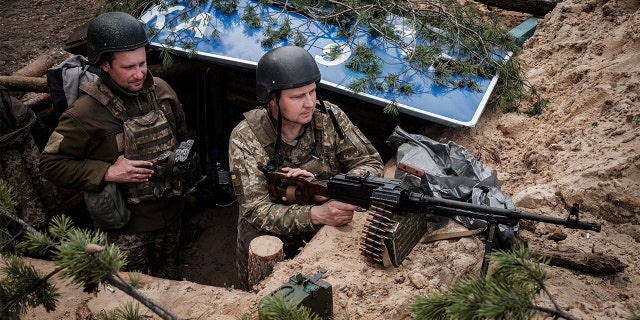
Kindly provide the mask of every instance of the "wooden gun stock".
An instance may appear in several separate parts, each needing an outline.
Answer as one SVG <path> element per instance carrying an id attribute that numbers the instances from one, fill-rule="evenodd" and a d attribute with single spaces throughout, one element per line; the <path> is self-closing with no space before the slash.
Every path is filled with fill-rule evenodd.
<path id="1" fill-rule="evenodd" d="M 277 203 L 284 203 L 305 205 L 314 203 L 314 196 L 319 195 L 317 196 L 329 197 L 327 182 L 322 180 L 318 180 L 312 177 L 299 176 L 297 177 L 290 177 L 282 172 L 268 172 L 264 175 L 266 176 L 270 200 Z M 282 198 L 286 197 L 286 201 Z"/>

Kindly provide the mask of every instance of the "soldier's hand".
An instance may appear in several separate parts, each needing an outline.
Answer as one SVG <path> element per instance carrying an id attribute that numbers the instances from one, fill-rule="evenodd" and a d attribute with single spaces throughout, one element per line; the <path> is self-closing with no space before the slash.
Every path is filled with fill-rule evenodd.
<path id="1" fill-rule="evenodd" d="M 152 167 L 153 163 L 149 161 L 139 160 L 130 160 L 121 155 L 117 159 L 107 170 L 105 174 L 104 180 L 108 182 L 124 183 L 133 182 L 147 182 L 153 173 Z"/>
<path id="2" fill-rule="evenodd" d="M 354 213 L 354 211 L 359 211 L 361 207 L 335 200 L 331 200 L 321 205 L 315 206 L 311 208 L 311 222 L 316 225 L 326 224 L 332 226 L 342 226 L 352 221 Z"/>
<path id="3" fill-rule="evenodd" d="M 297 177 L 302 176 L 314 178 L 314 174 L 304 169 L 298 168 L 283 167 L 281 170 L 282 172 L 286 173 L 288 177 Z M 330 199 L 327 198 L 319 195 L 314 195 L 312 200 L 316 203 L 323 203 Z M 286 202 L 289 202 L 287 198 L 283 197 L 282 201 Z"/>
<path id="4" fill-rule="evenodd" d="M 298 168 L 283 167 L 281 170 L 282 172 L 286 173 L 288 177 L 296 177 L 301 176 L 310 177 L 314 177 L 314 174 L 304 169 Z"/>

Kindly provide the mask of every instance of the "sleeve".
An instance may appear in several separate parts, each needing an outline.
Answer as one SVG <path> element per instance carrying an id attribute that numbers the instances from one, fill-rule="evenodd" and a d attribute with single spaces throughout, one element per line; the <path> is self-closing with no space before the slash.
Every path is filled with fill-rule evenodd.
<path id="1" fill-rule="evenodd" d="M 75 189 L 94 191 L 99 190 L 101 183 L 106 172 L 111 163 L 106 161 L 87 159 L 85 155 L 94 138 L 93 134 L 83 129 L 79 121 L 68 113 L 64 113 L 60 119 L 58 125 L 50 137 L 41 155 L 40 162 L 40 169 L 44 177 L 51 181 L 54 185 Z"/>
<path id="2" fill-rule="evenodd" d="M 255 227 L 260 230 L 277 234 L 297 234 L 315 232 L 315 229 L 311 222 L 310 213 L 312 205 L 288 205 L 273 203 L 269 198 L 265 175 L 261 170 L 266 164 L 269 157 L 246 122 L 242 121 L 231 133 L 229 143 L 229 161 L 231 169 L 236 177 L 233 183 L 240 207 L 240 218 L 244 218 Z"/>
<path id="3" fill-rule="evenodd" d="M 338 141 L 338 145 L 336 152 L 338 160 L 341 164 L 343 172 L 349 173 L 360 174 L 368 172 L 373 176 L 379 177 L 383 175 L 383 169 L 384 165 L 379 153 L 358 127 L 354 125 L 343 111 L 331 103 L 327 103 L 327 107 L 333 112 L 337 120 L 344 135 L 344 139 Z M 332 131 L 332 136 L 337 137 L 338 135 Z"/>

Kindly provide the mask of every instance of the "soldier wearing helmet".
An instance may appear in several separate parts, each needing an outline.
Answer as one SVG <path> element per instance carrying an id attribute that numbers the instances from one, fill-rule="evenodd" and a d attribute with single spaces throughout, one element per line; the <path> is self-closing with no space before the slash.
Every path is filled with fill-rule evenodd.
<path id="1" fill-rule="evenodd" d="M 135 17 L 123 12 L 109 12 L 96 17 L 90 22 L 87 32 L 87 53 L 89 62 L 100 69 L 99 80 L 80 84 L 80 96 L 61 116 L 57 125 L 41 155 L 40 166 L 44 176 L 58 186 L 84 191 L 85 199 L 89 196 L 105 194 L 112 198 L 122 194 L 124 204 L 114 211 L 130 213 L 129 218 L 124 220 L 123 225 L 98 224 L 94 218 L 95 225 L 106 231 L 109 242 L 117 244 L 127 257 L 126 270 L 136 270 L 160 277 L 178 279 L 177 257 L 181 217 L 184 206 L 184 196 L 144 197 L 142 193 L 132 194 L 132 190 L 141 190 L 140 186 L 147 186 L 154 172 L 153 159 L 164 150 L 177 148 L 177 142 L 185 140 L 188 134 L 183 109 L 175 92 L 164 80 L 152 76 L 147 69 L 146 46 L 148 42 L 143 25 Z M 153 127 L 156 137 L 149 149 L 143 150 L 137 141 L 132 142 L 125 133 L 127 125 L 145 117 Z M 104 188 L 115 185 L 115 188 Z"/>
<path id="2" fill-rule="evenodd" d="M 247 265 L 249 244 L 253 238 L 266 234 L 278 236 L 285 244 L 285 258 L 291 258 L 313 236 L 322 225 L 341 226 L 351 222 L 357 206 L 329 199 L 319 199 L 315 205 L 287 205 L 270 202 L 264 171 L 280 170 L 293 177 L 304 176 L 326 179 L 340 173 L 369 173 L 375 176 L 382 175 L 383 164 L 379 154 L 370 142 L 339 107 L 317 98 L 321 74 L 312 56 L 304 48 L 293 46 L 284 46 L 269 51 L 259 60 L 256 71 L 256 87 L 257 99 L 262 106 L 244 114 L 244 119 L 232 131 L 229 142 L 229 160 L 231 169 L 235 174 L 234 187 L 239 203 L 239 214 L 237 244 L 237 260 L 240 288 L 249 291 Z"/>

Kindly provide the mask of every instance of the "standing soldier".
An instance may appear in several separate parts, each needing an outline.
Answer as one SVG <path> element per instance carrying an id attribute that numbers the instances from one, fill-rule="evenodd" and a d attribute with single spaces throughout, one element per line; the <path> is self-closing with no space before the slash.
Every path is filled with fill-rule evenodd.
<path id="1" fill-rule="evenodd" d="M 171 156 L 188 134 L 183 109 L 174 90 L 163 80 L 148 73 L 146 55 L 147 37 L 141 22 L 129 14 L 121 12 L 109 12 L 99 16 L 90 22 L 87 33 L 87 50 L 89 63 L 99 68 L 101 72 L 98 81 L 81 84 L 79 97 L 62 115 L 41 156 L 40 166 L 45 177 L 57 185 L 84 191 L 87 207 L 97 227 L 107 231 L 108 240 L 120 247 L 127 257 L 126 270 L 135 270 L 155 276 L 173 279 L 179 279 L 177 261 L 182 212 L 185 204 L 183 183 L 172 168 L 163 167 L 159 157 Z M 99 201 L 115 197 L 115 211 Z"/>

